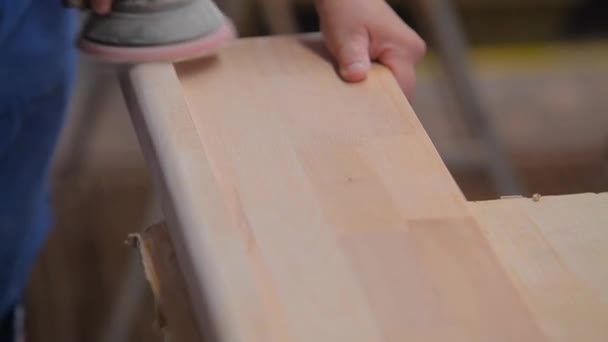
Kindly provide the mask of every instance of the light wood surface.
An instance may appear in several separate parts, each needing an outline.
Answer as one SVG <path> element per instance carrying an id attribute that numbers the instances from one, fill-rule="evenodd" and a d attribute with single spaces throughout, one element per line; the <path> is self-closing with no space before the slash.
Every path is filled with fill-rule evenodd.
<path id="1" fill-rule="evenodd" d="M 164 194 L 164 209 L 201 329 L 211 341 L 544 341 L 545 337 L 491 247 L 465 201 L 388 70 L 375 65 L 367 81 L 354 85 L 341 82 L 315 36 L 306 38 L 282 37 L 241 40 L 223 50 L 217 58 L 176 65 L 140 65 L 129 71 L 123 83 L 126 96 L 141 143 Z"/>
<path id="2" fill-rule="evenodd" d="M 100 341 L 102 333 L 107 333 L 108 319 L 117 319 L 114 314 L 132 250 L 122 243 L 128 234 L 139 231 L 142 226 L 156 222 L 142 219 L 152 191 L 144 161 L 116 80 L 105 75 L 104 66 L 82 58 L 73 101 L 61 143 L 56 154 L 52 181 L 54 185 L 53 205 L 56 209 L 55 222 L 46 248 L 39 256 L 26 298 L 28 342 L 67 342 Z M 604 172 L 603 148 L 608 124 L 608 116 L 601 112 L 608 107 L 608 98 L 601 95 L 608 68 L 601 66 L 608 62 L 606 46 L 552 45 L 547 47 L 528 47 L 510 46 L 473 52 L 475 66 L 487 98 L 500 125 L 501 131 L 529 189 L 544 194 L 554 194 L 608 191 L 608 173 Z M 450 114 L 454 107 L 445 101 L 435 73 L 424 72 L 424 66 L 418 75 L 415 101 L 412 105 L 439 152 L 458 143 L 461 132 L 457 116 Z M 128 340 L 152 342 L 160 332 L 154 328 L 154 309 L 150 292 L 146 290 L 131 322 L 120 322 L 129 332 Z M 451 168 L 452 173 L 467 198 L 480 200 L 497 197 L 478 171 Z M 89 105 L 84 101 L 94 84 L 106 94 Z M 82 130 L 81 122 L 94 122 L 93 127 Z"/>
<path id="3" fill-rule="evenodd" d="M 606 341 L 608 337 L 608 250 L 608 193 L 544 197 L 537 201 L 525 198 L 473 203 L 472 206 L 491 244 L 544 331 L 554 341 Z"/>
<path id="4" fill-rule="evenodd" d="M 501 262 L 513 279 L 550 341 L 605 341 L 608 336 L 608 274 L 604 266 L 608 251 L 608 193 L 598 194 L 582 194 L 545 197 L 538 201 L 526 198 L 471 202 L 470 206 L 483 224 L 483 231 L 488 237 Z M 159 289 L 155 292 L 157 300 L 162 304 L 162 310 L 166 317 L 168 331 L 178 333 L 182 342 L 202 342 L 195 330 L 196 326 L 191 316 L 190 301 L 183 289 L 183 276 L 175 259 L 173 245 L 165 225 L 156 225 L 142 234 L 144 262 L 146 268 L 155 272 L 158 276 L 152 286 Z"/>

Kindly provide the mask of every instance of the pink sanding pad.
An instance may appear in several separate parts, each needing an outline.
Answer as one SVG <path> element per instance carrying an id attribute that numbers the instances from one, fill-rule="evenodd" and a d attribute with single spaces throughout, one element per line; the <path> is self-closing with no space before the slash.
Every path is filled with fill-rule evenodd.
<path id="1" fill-rule="evenodd" d="M 236 32 L 231 22 L 227 20 L 224 25 L 212 33 L 200 38 L 190 41 L 163 46 L 145 47 L 122 47 L 99 44 L 85 39 L 80 39 L 78 43 L 79 48 L 86 53 L 103 60 L 112 62 L 125 63 L 166 62 L 178 62 L 208 55 L 214 52 L 223 43 L 236 37 Z"/>

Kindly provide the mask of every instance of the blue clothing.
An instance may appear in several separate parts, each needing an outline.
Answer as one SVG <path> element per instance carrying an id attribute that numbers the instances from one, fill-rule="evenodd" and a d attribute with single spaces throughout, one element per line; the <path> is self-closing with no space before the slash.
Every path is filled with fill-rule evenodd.
<path id="1" fill-rule="evenodd" d="M 0 0 L 0 317 L 4 317 L 20 298 L 34 260 L 46 237 L 51 217 L 48 203 L 47 178 L 50 161 L 61 128 L 71 90 L 75 60 L 75 51 L 73 44 L 76 21 L 75 13 L 62 7 L 60 0 Z"/>

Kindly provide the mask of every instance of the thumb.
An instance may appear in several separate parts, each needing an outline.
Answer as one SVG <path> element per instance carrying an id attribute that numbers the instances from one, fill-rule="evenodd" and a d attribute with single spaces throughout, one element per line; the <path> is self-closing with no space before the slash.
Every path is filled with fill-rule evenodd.
<path id="1" fill-rule="evenodd" d="M 335 51 L 335 58 L 337 59 L 339 67 L 339 72 L 343 79 L 349 82 L 356 82 L 364 80 L 366 77 L 371 65 L 369 54 L 369 39 L 367 34 L 361 33 L 354 34 L 350 33 L 336 39 L 337 48 Z"/>

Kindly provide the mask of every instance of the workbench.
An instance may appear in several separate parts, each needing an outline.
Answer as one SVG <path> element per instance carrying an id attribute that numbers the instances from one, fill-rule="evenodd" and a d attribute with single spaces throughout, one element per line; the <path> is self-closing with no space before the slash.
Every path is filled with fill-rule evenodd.
<path id="1" fill-rule="evenodd" d="M 600 284 L 581 277 L 585 270 L 605 283 L 601 265 L 605 236 L 605 195 L 585 195 L 583 208 L 542 198 L 537 202 L 555 206 L 556 213 L 535 217 L 519 202 L 485 203 L 469 206 L 388 69 L 375 64 L 365 82 L 347 85 L 338 77 L 330 57 L 317 34 L 237 40 L 212 58 L 177 64 L 147 64 L 135 66 L 126 72 L 121 83 L 139 140 L 160 192 L 170 245 L 161 228 L 159 247 L 144 238 L 144 260 L 157 260 L 166 267 L 147 267 L 149 276 L 158 293 L 163 293 L 164 278 L 184 280 L 170 296 L 187 298 L 189 310 L 167 310 L 175 300 L 159 298 L 164 320 L 174 320 L 178 334 L 191 330 L 204 341 L 317 341 L 379 342 L 384 341 L 501 341 L 606 340 L 606 307 Z M 570 228 L 551 224 L 544 229 L 528 229 L 553 214 L 563 224 L 574 209 L 574 218 L 591 238 L 579 234 L 565 240 Z M 594 254 L 590 264 L 583 262 L 588 254 L 571 254 L 574 249 Z M 178 261 L 181 278 L 176 267 L 169 262 Z M 566 264 L 566 256 L 577 264 Z"/>
<path id="2" fill-rule="evenodd" d="M 608 248 L 608 193 L 596 194 L 581 194 L 528 198 L 518 197 L 479 202 L 468 202 L 471 208 L 482 224 L 483 230 L 503 266 L 507 269 L 510 279 L 514 282 L 549 341 L 604 341 L 608 335 Z M 158 323 L 168 341 L 202 342 L 184 282 L 167 227 L 161 223 L 150 228 L 137 237 L 142 263 L 158 305 Z"/>

